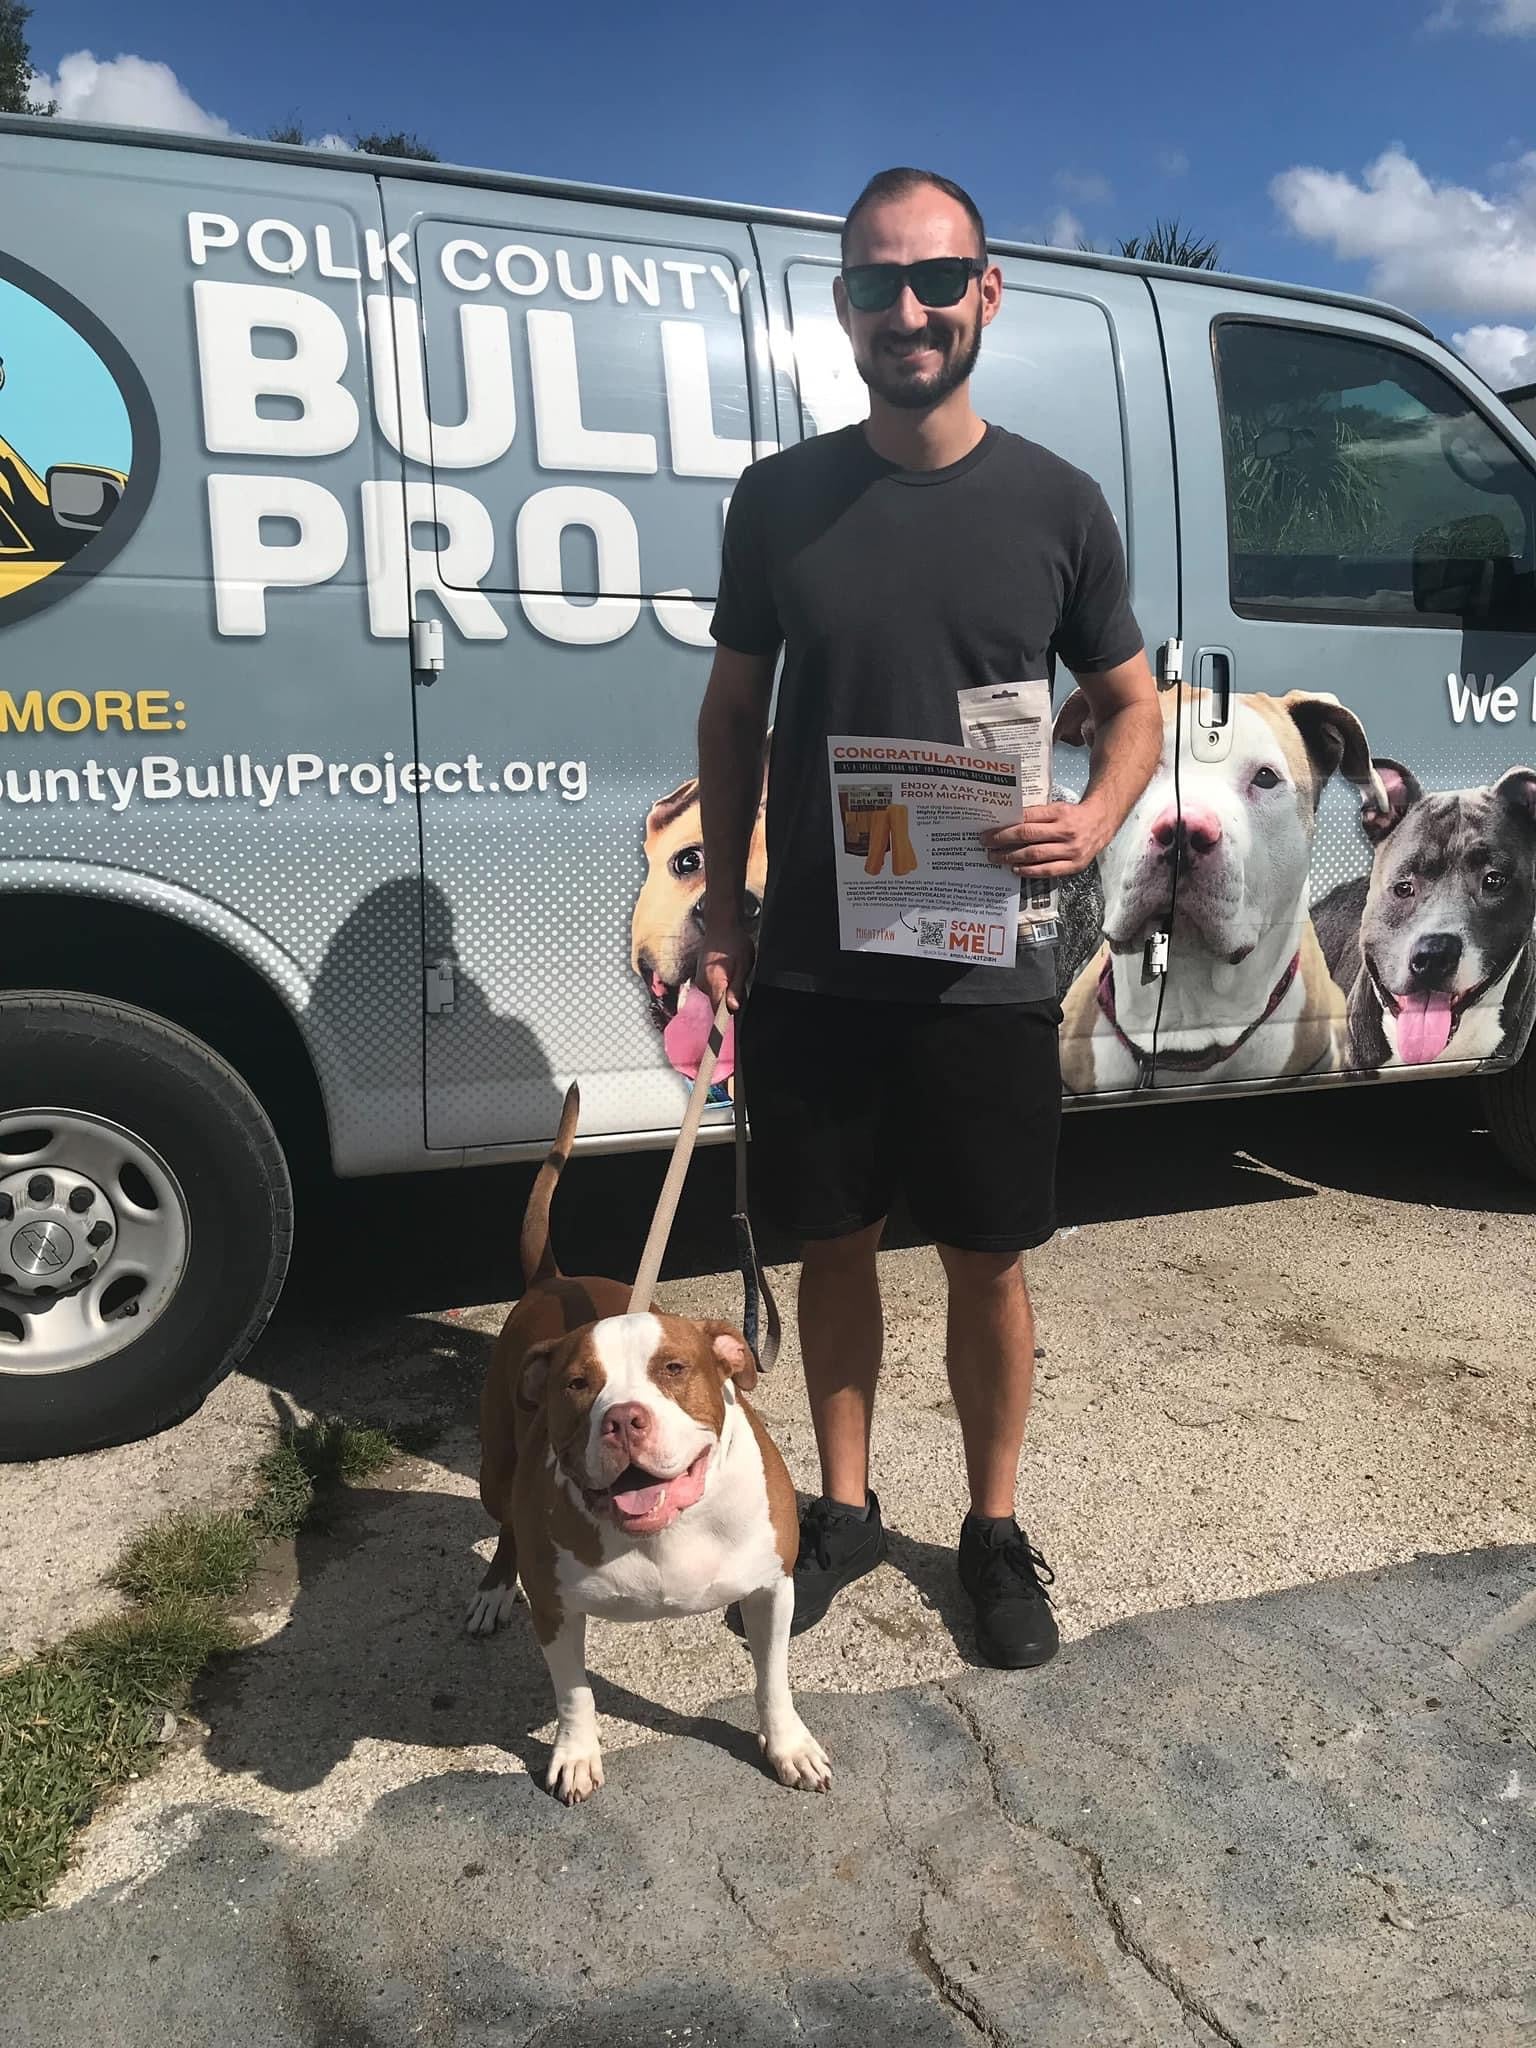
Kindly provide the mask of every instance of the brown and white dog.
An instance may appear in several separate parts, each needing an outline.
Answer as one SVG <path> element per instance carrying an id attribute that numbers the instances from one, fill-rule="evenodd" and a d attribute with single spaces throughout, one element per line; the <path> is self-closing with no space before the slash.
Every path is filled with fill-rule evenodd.
<path id="1" fill-rule="evenodd" d="M 1172 691 L 1162 698 L 1165 732 L 1161 765 L 1099 863 L 1103 880 L 1105 945 L 1076 978 L 1064 1004 L 1061 1044 L 1064 1086 L 1074 1094 L 1136 1089 L 1153 1076 L 1158 1087 L 1239 1082 L 1326 1071 L 1340 1063 L 1345 1003 L 1328 970 L 1308 909 L 1310 861 L 1320 794 L 1335 771 L 1386 805 L 1361 722 L 1332 696 L 1297 690 L 1280 697 L 1254 693 L 1233 696 L 1231 749 L 1218 761 L 1193 758 L 1187 748 L 1176 774 L 1177 700 Z M 1068 745 L 1091 744 L 1092 712 L 1081 692 L 1073 692 L 1057 717 L 1054 736 Z M 1143 976 L 1143 950 L 1173 918 L 1171 970 L 1166 984 Z M 1184 720 L 1193 716 L 1193 699 L 1185 695 Z"/>
<path id="2" fill-rule="evenodd" d="M 645 983 L 653 1017 L 661 1029 L 668 1064 L 692 1081 L 696 1076 L 713 1021 L 713 1011 L 705 992 L 693 984 L 704 933 L 707 887 L 697 777 L 693 777 L 653 803 L 645 824 L 646 877 L 632 913 L 631 965 Z M 745 904 L 750 934 L 754 937 L 766 882 L 766 779 L 749 847 Z M 715 1082 L 728 1085 L 734 1070 L 734 1022 L 729 1025 L 715 1069 Z"/>
<path id="3" fill-rule="evenodd" d="M 521 1234 L 526 1291 L 500 1332 L 481 1395 L 481 1498 L 501 1537 L 466 1619 L 471 1633 L 488 1634 L 511 1614 L 520 1577 L 557 1698 L 558 1732 L 545 1783 L 569 1805 L 585 1799 L 603 1782 L 595 1709 L 585 1665 L 586 1617 L 637 1621 L 706 1612 L 739 1602 L 755 1668 L 761 1747 L 784 1785 L 825 1791 L 831 1777 L 827 1756 L 800 1719 L 789 1689 L 787 1665 L 799 1528 L 795 1490 L 777 1447 L 745 1396 L 757 1378 L 752 1354 L 742 1335 L 726 1323 L 628 1312 L 629 1289 L 612 1279 L 564 1277 L 554 1260 L 549 1233 L 549 1204 L 575 1135 L 579 1103 L 575 1087 L 567 1095 L 557 1139 L 530 1196 Z"/>

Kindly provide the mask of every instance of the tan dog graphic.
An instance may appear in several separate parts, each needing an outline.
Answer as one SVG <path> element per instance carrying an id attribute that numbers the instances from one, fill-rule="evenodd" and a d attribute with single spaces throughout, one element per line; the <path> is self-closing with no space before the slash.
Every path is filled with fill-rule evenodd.
<path id="1" fill-rule="evenodd" d="M 668 1064 L 689 1079 L 695 1078 L 713 1020 L 709 1001 L 694 980 L 703 939 L 707 889 L 697 777 L 692 777 L 652 804 L 645 826 L 647 876 L 632 913 L 631 965 L 645 983 L 653 1016 L 662 1032 Z M 766 778 L 749 850 L 746 904 L 750 932 L 755 935 L 766 879 Z M 715 1071 L 716 1083 L 728 1083 L 734 1070 L 734 1026 L 728 1031 Z"/>

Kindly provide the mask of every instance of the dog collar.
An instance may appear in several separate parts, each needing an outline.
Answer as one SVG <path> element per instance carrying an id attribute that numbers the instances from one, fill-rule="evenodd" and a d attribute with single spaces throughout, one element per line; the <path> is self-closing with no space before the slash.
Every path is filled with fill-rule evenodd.
<path id="1" fill-rule="evenodd" d="M 1131 1053 L 1139 1069 L 1137 1089 L 1149 1085 L 1155 1067 L 1190 1073 L 1206 1072 L 1234 1055 L 1273 1015 L 1291 987 L 1299 967 L 1300 949 L 1292 957 L 1273 989 L 1262 1013 L 1235 1039 L 1229 1042 L 1218 1041 L 1197 1051 L 1148 1053 L 1130 1038 L 1118 1022 L 1115 1002 L 1112 957 L 1106 957 L 1098 982 L 1096 1003 L 1122 1046 Z"/>

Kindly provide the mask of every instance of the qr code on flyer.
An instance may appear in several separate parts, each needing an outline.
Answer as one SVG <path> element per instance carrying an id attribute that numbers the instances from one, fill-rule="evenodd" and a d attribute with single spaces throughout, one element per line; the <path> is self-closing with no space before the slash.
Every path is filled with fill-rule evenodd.
<path id="1" fill-rule="evenodd" d="M 918 925 L 918 946 L 943 950 L 946 944 L 947 928 L 946 921 L 941 918 L 920 918 Z"/>

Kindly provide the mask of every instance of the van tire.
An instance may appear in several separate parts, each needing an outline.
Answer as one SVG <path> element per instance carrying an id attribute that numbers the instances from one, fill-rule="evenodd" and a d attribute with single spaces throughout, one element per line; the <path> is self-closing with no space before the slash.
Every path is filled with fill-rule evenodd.
<path id="1" fill-rule="evenodd" d="M 56 1161 L 55 1206 L 67 1181 L 92 1154 L 97 1132 L 160 1177 L 170 1199 L 147 1201 L 153 1231 L 162 1208 L 174 1219 L 163 1227 L 177 1240 L 142 1332 L 126 1339 L 126 1323 L 111 1320 L 111 1355 L 90 1356 L 91 1330 L 83 1323 L 87 1356 L 55 1369 L 47 1363 L 51 1309 L 28 1320 L 14 1311 L 31 1303 L 1 1292 L 0 1363 L 0 1460 L 37 1459 L 144 1438 L 189 1416 L 248 1352 L 277 1304 L 293 1243 L 293 1194 L 287 1163 L 269 1118 L 241 1076 L 207 1044 L 148 1011 L 82 994 L 49 991 L 0 994 L 0 1146 L 16 1143 L 36 1110 L 39 1136 L 47 1137 L 47 1110 L 59 1117 L 46 1161 Z M 0 1185 L 10 1178 L 12 1215 L 20 1213 L 29 1137 L 18 1149 L 0 1153 Z M 14 1233 L 0 1214 L 9 1287 L 24 1287 Z M 106 1261 L 127 1232 L 129 1181 L 117 1187 L 118 1233 L 100 1252 Z M 41 1332 L 32 1370 L 17 1370 L 29 1332 Z M 100 1197 L 103 1214 L 111 1212 L 110 1189 Z"/>
<path id="2" fill-rule="evenodd" d="M 1536 1039 L 1532 1040 L 1519 1062 L 1482 1080 L 1481 1087 L 1491 1136 L 1502 1157 L 1524 1177 L 1536 1181 Z"/>

